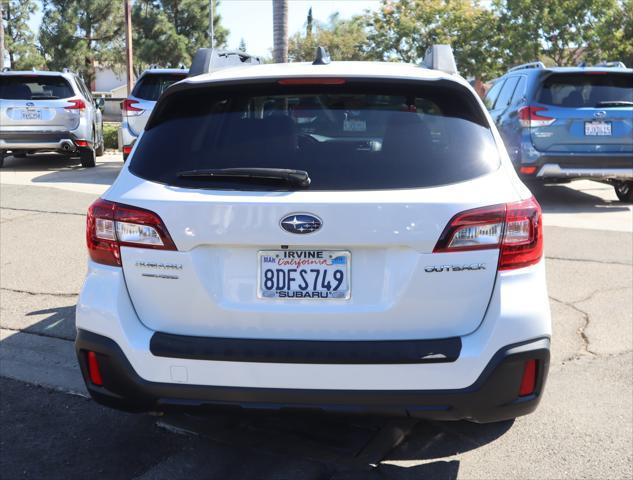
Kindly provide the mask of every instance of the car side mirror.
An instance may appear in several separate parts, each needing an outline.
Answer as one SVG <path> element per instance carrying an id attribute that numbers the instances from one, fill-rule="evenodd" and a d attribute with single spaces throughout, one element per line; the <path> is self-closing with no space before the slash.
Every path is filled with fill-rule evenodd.
<path id="1" fill-rule="evenodd" d="M 105 105 L 105 100 L 103 97 L 99 97 L 95 99 L 95 105 L 98 109 L 103 110 Z"/>

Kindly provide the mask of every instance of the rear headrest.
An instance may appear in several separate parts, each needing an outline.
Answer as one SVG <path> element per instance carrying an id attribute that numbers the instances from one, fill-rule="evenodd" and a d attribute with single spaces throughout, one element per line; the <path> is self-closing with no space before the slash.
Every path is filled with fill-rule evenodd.
<path id="1" fill-rule="evenodd" d="M 29 87 L 25 85 L 21 84 L 9 84 L 4 87 L 0 92 L 2 98 L 7 99 L 21 99 L 30 100 L 32 95 Z"/>
<path id="2" fill-rule="evenodd" d="M 406 152 L 418 152 L 423 148 L 430 146 L 430 132 L 418 114 L 410 112 L 394 112 L 388 119 L 382 146 L 382 151 L 388 154 Z"/>

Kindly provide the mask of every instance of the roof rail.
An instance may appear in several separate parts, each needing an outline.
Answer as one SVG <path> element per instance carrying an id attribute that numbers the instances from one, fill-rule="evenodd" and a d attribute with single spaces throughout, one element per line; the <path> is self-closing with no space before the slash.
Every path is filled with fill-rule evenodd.
<path id="1" fill-rule="evenodd" d="M 626 68 L 626 66 L 623 62 L 619 61 L 608 61 L 604 62 L 601 62 L 593 66 L 597 67 L 618 68 Z"/>
<path id="2" fill-rule="evenodd" d="M 11 70 L 11 68 L 7 66 L 5 67 L 3 67 L 1 71 L 4 72 L 12 71 Z"/>
<path id="3" fill-rule="evenodd" d="M 312 64 L 315 65 L 326 65 L 331 63 L 331 58 L 329 53 L 325 47 L 319 46 L 316 50 L 315 54 L 315 58 Z"/>
<path id="4" fill-rule="evenodd" d="M 527 63 L 516 66 L 509 69 L 508 72 L 510 72 L 525 69 L 529 69 L 536 68 L 541 69 L 546 68 L 544 63 L 540 61 L 534 61 L 536 62 Z"/>
<path id="5" fill-rule="evenodd" d="M 446 44 L 437 44 L 429 47 L 425 53 L 424 59 L 421 65 L 426 68 L 441 71 L 450 74 L 456 74 L 458 73 L 452 49 L 450 45 Z"/>
<path id="6" fill-rule="evenodd" d="M 263 63 L 261 57 L 251 55 L 241 51 L 231 51 L 212 48 L 201 48 L 195 53 L 189 72 L 189 76 L 193 76 L 211 72 L 218 69 L 241 65 L 255 64 L 259 64 Z"/>

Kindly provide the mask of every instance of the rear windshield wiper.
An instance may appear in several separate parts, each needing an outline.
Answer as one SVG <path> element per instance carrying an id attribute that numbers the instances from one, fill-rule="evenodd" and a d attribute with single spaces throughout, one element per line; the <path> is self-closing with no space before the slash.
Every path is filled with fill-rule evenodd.
<path id="1" fill-rule="evenodd" d="M 606 101 L 598 102 L 596 106 L 597 107 L 616 107 L 623 106 L 621 107 L 633 106 L 633 102 L 629 101 L 623 101 L 616 100 L 618 101 Z"/>
<path id="2" fill-rule="evenodd" d="M 182 171 L 178 173 L 178 177 L 183 178 L 198 178 L 211 179 L 216 178 L 221 179 L 232 178 L 283 181 L 297 186 L 306 187 L 310 185 L 311 181 L 307 171 L 302 170 L 275 168 L 258 168 L 245 167 L 241 168 L 205 169 Z"/>

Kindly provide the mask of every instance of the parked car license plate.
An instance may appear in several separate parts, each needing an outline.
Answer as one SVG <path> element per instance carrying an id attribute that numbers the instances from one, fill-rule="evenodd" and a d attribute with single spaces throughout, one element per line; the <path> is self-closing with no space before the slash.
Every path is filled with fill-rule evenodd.
<path id="1" fill-rule="evenodd" d="M 267 250 L 258 252 L 258 297 L 264 298 L 299 299 L 350 299 L 350 273 L 351 255 L 350 251 L 334 250 L 304 250 L 288 249 L 286 250 Z"/>
<path id="2" fill-rule="evenodd" d="M 23 110 L 22 113 L 22 120 L 41 120 L 42 118 L 42 111 L 40 110 Z"/>
<path id="3" fill-rule="evenodd" d="M 585 122 L 585 136 L 612 136 L 611 123 L 612 122 L 595 121 Z"/>

